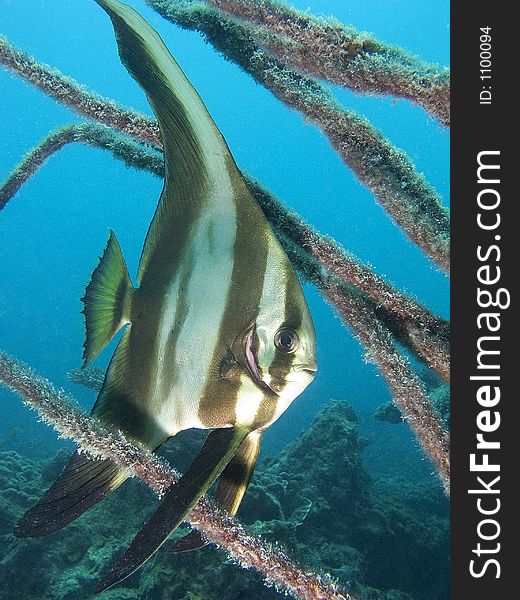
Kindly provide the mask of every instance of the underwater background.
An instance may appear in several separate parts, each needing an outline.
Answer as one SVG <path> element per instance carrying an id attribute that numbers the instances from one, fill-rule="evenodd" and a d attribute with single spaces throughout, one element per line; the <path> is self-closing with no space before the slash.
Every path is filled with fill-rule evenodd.
<path id="1" fill-rule="evenodd" d="M 373 365 L 365 361 L 363 349 L 312 286 L 305 286 L 316 328 L 319 371 L 314 382 L 265 434 L 260 463 L 238 516 L 255 531 L 285 546 L 289 555 L 310 568 L 330 573 L 361 598 L 443 600 L 449 597 L 449 538 L 448 503 L 438 478 L 405 424 L 374 419 L 374 412 L 391 400 L 385 381 Z M 135 274 L 144 238 L 162 188 L 159 179 L 126 167 L 107 152 L 72 143 L 50 159 L 0 214 L 0 346 L 76 397 L 87 411 L 96 397 L 93 391 L 71 383 L 66 373 L 80 366 L 84 329 L 80 299 L 112 227 L 120 240 L 131 274 Z M 227 141 L 237 164 L 322 232 L 331 236 L 403 291 L 413 295 L 438 315 L 448 318 L 448 279 L 393 223 L 332 150 L 324 136 L 215 51 L 197 33 L 184 31 L 167 22 L 140 0 L 130 2 L 157 29 L 205 103 Z M 0 387 L 0 598 L 90 598 L 94 584 L 114 553 L 124 548 L 158 501 L 140 482 L 131 481 L 68 528 L 41 540 L 18 540 L 11 534 L 16 521 L 55 478 L 73 446 L 39 423 L 14 395 Z M 121 104 L 152 115 L 144 94 L 118 60 L 112 27 L 101 9 L 90 0 L 0 0 L 0 32 L 33 56 Z M 290 3 L 316 15 L 328 15 L 439 65 L 449 64 L 449 2 L 418 0 L 315 0 Z M 226 556 L 210 547 L 191 555 L 170 556 L 163 550 L 138 573 L 105 595 L 109 598 L 239 599 L 281 597 L 275 590 L 264 587 L 259 577 L 226 562 Z M 342 104 L 369 118 L 398 147 L 405 150 L 448 204 L 449 184 L 449 132 L 418 107 L 403 100 L 356 96 L 345 89 L 333 88 Z M 20 157 L 57 126 L 83 120 L 6 71 L 0 69 L 0 181 L 4 180 Z M 174 466 L 185 467 L 200 445 L 201 437 L 184 435 L 168 443 L 165 453 Z M 418 367 L 430 392 L 440 404 L 447 402 L 447 390 L 435 376 Z M 105 367 L 113 351 L 112 343 L 95 364 Z"/>

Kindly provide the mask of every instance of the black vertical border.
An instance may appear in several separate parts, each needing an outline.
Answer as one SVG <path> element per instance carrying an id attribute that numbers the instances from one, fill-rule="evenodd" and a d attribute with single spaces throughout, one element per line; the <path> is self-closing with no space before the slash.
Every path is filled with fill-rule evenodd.
<path id="1" fill-rule="evenodd" d="M 519 225 L 520 195 L 513 183 L 520 173 L 520 155 L 517 88 L 519 80 L 518 41 L 520 37 L 519 21 L 511 14 L 516 3 L 451 0 L 452 135 L 451 154 L 452 234 L 452 283 L 451 287 L 453 332 L 452 345 L 452 479 L 451 506 L 452 532 L 452 599 L 491 600 L 520 596 L 513 577 L 520 572 L 520 554 L 515 537 L 518 526 L 517 507 L 520 501 L 514 490 L 519 473 L 520 445 L 520 430 L 516 407 L 520 402 L 519 390 L 515 385 L 515 373 L 520 373 L 520 327 L 514 315 L 516 300 L 514 284 L 520 276 L 520 232 Z M 483 263 L 477 259 L 477 247 L 491 245 L 496 234 L 500 235 L 500 262 L 488 261 L 501 269 L 501 279 L 497 287 L 507 288 L 511 293 L 511 307 L 500 311 L 500 376 L 501 400 L 496 409 L 500 412 L 501 425 L 493 438 L 500 441 L 501 448 L 490 453 L 490 461 L 500 462 L 500 511 L 494 516 L 500 525 L 500 536 L 494 541 L 479 540 L 477 529 L 479 521 L 486 518 L 477 511 L 477 495 L 468 494 L 468 490 L 476 488 L 477 473 L 470 472 L 469 455 L 475 451 L 477 428 L 476 420 L 480 407 L 476 400 L 476 392 L 480 384 L 470 381 L 470 376 L 476 374 L 478 329 L 477 270 Z M 477 184 L 477 154 L 487 150 L 500 150 L 500 184 L 495 187 L 500 193 L 501 229 L 491 233 L 480 230 L 477 224 L 477 195 L 482 186 Z M 492 79 L 488 82 L 480 79 L 480 27 L 491 27 Z M 486 555 L 500 562 L 500 577 L 496 579 L 497 567 L 489 565 L 483 577 L 475 578 L 469 572 L 470 559 L 477 559 L 479 570 L 484 566 L 485 554 L 478 558 L 473 551 L 480 541 L 482 548 L 492 548 L 500 542 L 500 552 Z M 492 93 L 492 105 L 480 104 L 479 93 L 490 84 Z"/>

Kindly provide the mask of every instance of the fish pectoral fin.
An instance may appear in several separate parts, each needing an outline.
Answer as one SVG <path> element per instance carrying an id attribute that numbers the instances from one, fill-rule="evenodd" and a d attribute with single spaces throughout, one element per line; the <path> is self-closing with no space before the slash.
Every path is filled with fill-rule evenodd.
<path id="1" fill-rule="evenodd" d="M 61 475 L 38 502 L 24 514 L 16 526 L 15 533 L 16 537 L 39 537 L 47 535 L 63 528 L 105 497 L 122 483 L 127 477 L 124 471 L 110 460 L 94 460 L 86 455 L 75 452 L 69 460 Z"/>
<path id="2" fill-rule="evenodd" d="M 110 231 L 110 235 L 103 254 L 97 266 L 93 272 L 83 298 L 84 307 L 83 311 L 86 323 L 86 335 L 83 356 L 83 368 L 91 363 L 101 351 L 124 325 L 130 322 L 131 300 L 133 289 L 121 248 L 113 231 Z"/>
<path id="3" fill-rule="evenodd" d="M 215 430 L 209 434 L 199 453 L 184 476 L 169 489 L 156 511 L 138 533 L 127 550 L 119 560 L 101 580 L 96 587 L 96 593 L 106 590 L 131 575 L 150 558 L 179 526 L 187 515 L 209 488 L 235 454 L 245 438 L 250 433 L 247 429 L 235 427 Z"/>
<path id="4" fill-rule="evenodd" d="M 251 479 L 257 460 L 260 449 L 262 435 L 260 431 L 252 431 L 244 440 L 234 456 L 225 468 L 218 481 L 216 496 L 217 505 L 232 516 L 236 514 Z M 197 529 L 192 531 L 179 539 L 170 547 L 169 551 L 174 554 L 200 549 L 208 543 Z"/>

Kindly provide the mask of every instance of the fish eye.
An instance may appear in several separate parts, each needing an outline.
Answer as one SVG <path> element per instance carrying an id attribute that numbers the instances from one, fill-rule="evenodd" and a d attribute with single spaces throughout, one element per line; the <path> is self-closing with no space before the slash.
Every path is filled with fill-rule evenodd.
<path id="1" fill-rule="evenodd" d="M 274 338 L 275 346 L 279 351 L 286 353 L 290 353 L 295 352 L 299 345 L 299 338 L 296 332 L 290 328 L 286 327 L 281 329 L 276 333 Z"/>

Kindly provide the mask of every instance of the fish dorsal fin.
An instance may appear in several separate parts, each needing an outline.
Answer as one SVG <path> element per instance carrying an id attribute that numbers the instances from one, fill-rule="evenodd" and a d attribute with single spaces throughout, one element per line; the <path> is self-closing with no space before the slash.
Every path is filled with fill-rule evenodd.
<path id="1" fill-rule="evenodd" d="M 153 260 L 156 248 L 165 237 L 171 238 L 172 228 L 189 227 L 189 213 L 196 213 L 207 194 L 207 190 L 225 168 L 236 169 L 226 144 L 200 97 L 192 86 L 156 31 L 132 8 L 115 0 L 96 0 L 111 18 L 116 35 L 120 57 L 125 67 L 146 93 L 160 126 L 165 156 L 165 186 L 143 249 L 137 280 L 140 285 L 149 262 Z M 161 260 L 165 260 L 163 248 Z M 183 218 L 177 218 L 182 211 Z"/>
<path id="2" fill-rule="evenodd" d="M 83 298 L 86 330 L 83 357 L 84 361 L 83 368 L 91 363 L 101 351 L 124 325 L 130 322 L 131 298 L 133 289 L 121 248 L 113 231 L 110 231 L 110 236 L 101 259 L 93 272 Z"/>
<path id="3" fill-rule="evenodd" d="M 257 461 L 261 443 L 261 432 L 257 430 L 252 432 L 247 436 L 235 455 L 228 464 L 222 473 L 218 481 L 216 496 L 217 505 L 225 510 L 229 515 L 234 516 L 237 512 L 250 481 Z M 194 529 L 189 533 L 176 541 L 169 549 L 172 554 L 182 553 L 202 548 L 208 543 L 199 531 Z"/>

